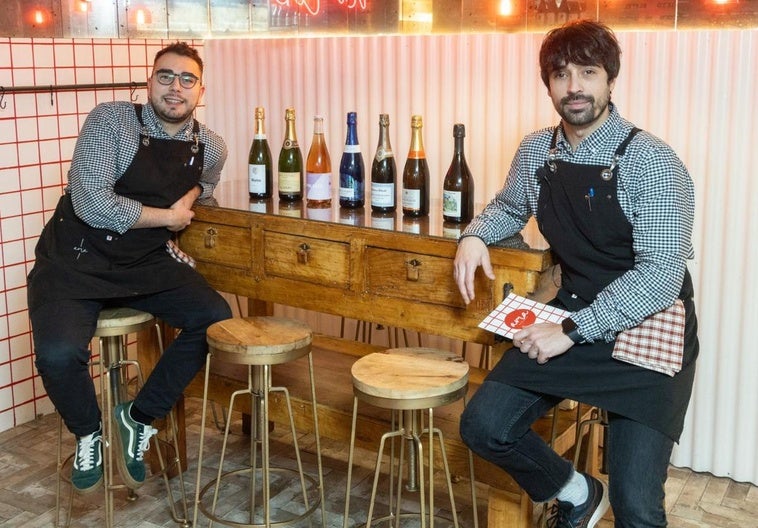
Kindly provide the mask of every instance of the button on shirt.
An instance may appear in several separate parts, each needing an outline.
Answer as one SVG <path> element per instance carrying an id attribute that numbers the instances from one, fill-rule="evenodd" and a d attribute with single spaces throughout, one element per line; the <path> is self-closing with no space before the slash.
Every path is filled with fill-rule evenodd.
<path id="1" fill-rule="evenodd" d="M 68 177 L 68 185 L 66 191 L 70 193 L 77 216 L 92 227 L 107 229 L 123 234 L 139 219 L 143 205 L 134 200 L 120 196 L 114 192 L 115 183 L 129 167 L 138 149 L 142 130 L 133 104 L 128 102 L 101 103 L 92 110 L 85 121 L 77 140 Z M 228 154 L 226 144 L 222 138 L 203 124 L 199 125 L 199 141 L 205 145 L 204 165 L 200 183 L 203 190 L 200 198 L 209 198 L 219 181 L 222 168 Z M 164 131 L 151 105 L 147 104 L 143 106 L 142 115 L 147 136 L 156 138 L 192 141 L 193 120 L 189 121 L 176 135 L 171 136 Z"/>
<path id="2" fill-rule="evenodd" d="M 581 335 L 589 341 L 599 340 L 612 341 L 620 331 L 637 326 L 645 317 L 671 306 L 679 293 L 686 268 L 686 260 L 694 257 L 691 235 L 694 221 L 694 185 L 684 165 L 669 146 L 657 137 L 643 131 L 635 137 L 618 163 L 618 198 L 620 207 L 633 228 L 634 267 L 603 289 L 590 306 L 572 315 Z M 546 161 L 554 128 L 547 128 L 527 135 L 519 147 L 509 170 L 505 185 L 485 208 L 469 225 L 462 235 L 478 236 L 488 245 L 521 232 L 530 216 L 537 216 L 537 203 L 540 187 L 536 172 Z M 616 149 L 634 126 L 619 115 L 615 105 L 611 104 L 609 118 L 573 150 L 559 127 L 557 139 L 557 158 L 574 164 L 610 165 Z"/>

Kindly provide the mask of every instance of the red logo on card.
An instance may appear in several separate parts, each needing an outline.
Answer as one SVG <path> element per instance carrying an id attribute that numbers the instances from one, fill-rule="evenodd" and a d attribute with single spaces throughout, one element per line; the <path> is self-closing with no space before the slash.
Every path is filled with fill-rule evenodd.
<path id="1" fill-rule="evenodd" d="M 529 309 L 518 309 L 510 312 L 505 316 L 504 321 L 506 325 L 513 329 L 522 329 L 535 323 L 536 319 L 536 315 Z"/>

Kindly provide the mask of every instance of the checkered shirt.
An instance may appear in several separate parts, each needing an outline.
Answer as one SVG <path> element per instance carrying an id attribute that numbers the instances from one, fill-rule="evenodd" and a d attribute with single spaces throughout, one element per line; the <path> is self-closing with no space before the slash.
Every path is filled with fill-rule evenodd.
<path id="1" fill-rule="evenodd" d="M 92 227 L 107 229 L 123 234 L 138 220 L 142 210 L 142 203 L 119 195 L 114 192 L 115 183 L 126 171 L 138 150 L 141 129 L 133 103 L 120 101 L 98 104 L 88 115 L 77 139 L 68 176 L 68 185 L 65 191 L 70 193 L 77 216 Z M 205 145 L 203 170 L 200 184 L 203 189 L 200 199 L 210 198 L 220 178 L 221 171 L 228 155 L 226 144 L 222 138 L 204 125 L 200 123 L 198 140 Z M 142 116 L 148 136 L 156 138 L 192 141 L 192 119 L 174 136 L 169 136 L 163 129 L 150 103 L 143 106 Z"/>
<path id="2" fill-rule="evenodd" d="M 634 267 L 602 290 L 590 306 L 572 315 L 582 337 L 588 341 L 603 340 L 610 342 L 622 331 L 637 326 L 648 316 L 671 306 L 679 293 L 686 268 L 686 259 L 694 257 L 691 236 L 694 219 L 694 185 L 684 165 L 669 146 L 657 137 L 643 131 L 636 135 L 619 161 L 618 182 L 618 198 L 621 209 L 633 227 Z M 514 157 L 504 186 L 482 212 L 469 225 L 462 236 L 476 235 L 489 244 L 521 232 L 529 218 L 538 214 L 539 183 L 536 172 L 546 161 L 553 131 L 552 127 L 533 132 L 524 138 Z M 634 125 L 620 116 L 615 106 L 611 105 L 608 119 L 573 151 L 559 126 L 557 141 L 558 159 L 577 164 L 609 165 L 618 146 L 627 136 Z"/>

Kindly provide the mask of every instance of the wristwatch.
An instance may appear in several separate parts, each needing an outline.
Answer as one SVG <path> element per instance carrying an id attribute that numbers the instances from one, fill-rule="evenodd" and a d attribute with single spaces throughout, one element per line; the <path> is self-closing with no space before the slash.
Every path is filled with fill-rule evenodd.
<path id="1" fill-rule="evenodd" d="M 561 323 L 563 333 L 569 337 L 575 344 L 579 344 L 584 342 L 584 338 L 580 334 L 578 330 L 576 322 L 571 319 L 572 318 L 568 318 L 563 319 Z"/>

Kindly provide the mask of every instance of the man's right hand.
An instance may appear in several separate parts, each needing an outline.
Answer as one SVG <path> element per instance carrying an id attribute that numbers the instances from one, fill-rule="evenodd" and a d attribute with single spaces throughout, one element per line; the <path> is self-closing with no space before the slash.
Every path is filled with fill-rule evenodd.
<path id="1" fill-rule="evenodd" d="M 462 238 L 459 242 L 454 264 L 454 277 L 465 303 L 468 304 L 474 299 L 475 295 L 474 280 L 477 268 L 481 266 L 485 274 L 489 279 L 494 280 L 495 276 L 491 265 L 488 248 L 482 239 L 475 236 L 469 236 Z"/>

